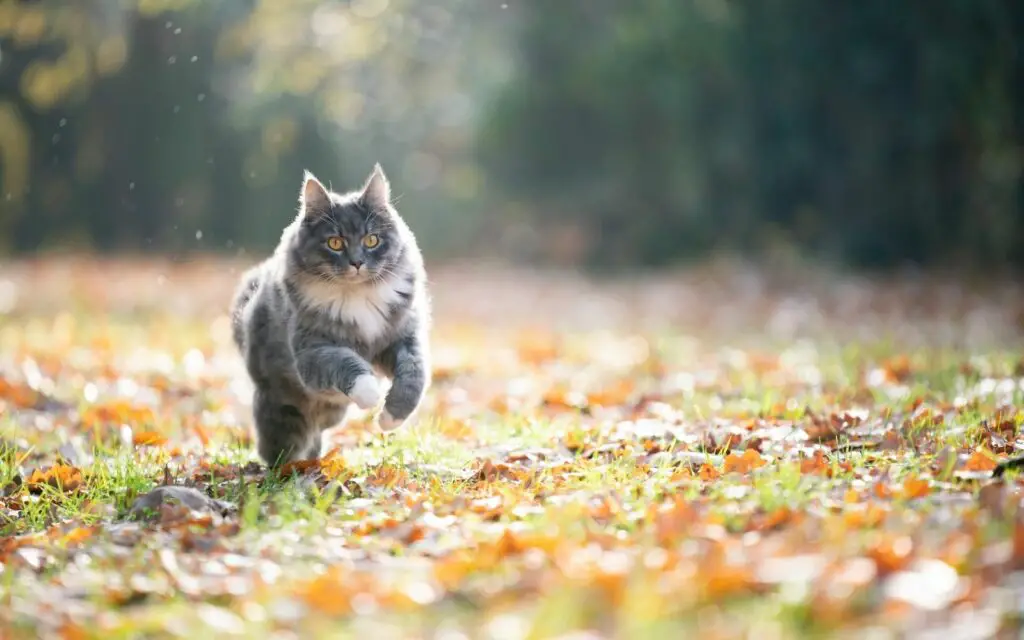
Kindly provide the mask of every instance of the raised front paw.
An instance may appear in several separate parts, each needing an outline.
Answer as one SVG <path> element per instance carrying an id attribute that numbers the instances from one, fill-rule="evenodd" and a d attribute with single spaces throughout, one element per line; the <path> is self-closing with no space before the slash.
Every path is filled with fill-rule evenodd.
<path id="1" fill-rule="evenodd" d="M 372 375 L 365 374 L 356 378 L 350 390 L 347 394 L 360 409 L 366 410 L 377 406 L 380 402 L 383 395 L 380 384 L 376 377 Z"/>

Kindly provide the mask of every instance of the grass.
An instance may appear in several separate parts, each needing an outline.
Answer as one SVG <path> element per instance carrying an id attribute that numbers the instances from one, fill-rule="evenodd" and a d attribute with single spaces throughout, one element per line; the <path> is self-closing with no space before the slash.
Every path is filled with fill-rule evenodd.
<path id="1" fill-rule="evenodd" d="M 783 292 L 737 302 L 718 280 L 680 274 L 677 285 L 701 292 L 701 309 L 672 307 L 673 296 L 653 277 L 630 286 L 444 271 L 436 276 L 435 382 L 418 423 L 394 434 L 379 434 L 363 414 L 327 437 L 323 461 L 276 475 L 259 465 L 250 439 L 245 376 L 227 336 L 223 307 L 233 285 L 231 265 L 204 263 L 177 266 L 116 264 L 62 267 L 72 285 L 17 266 L 7 272 L 24 297 L 0 327 L 0 636 L 17 638 L 270 637 L 287 630 L 303 637 L 553 638 L 584 631 L 594 637 L 812 637 L 954 632 L 964 619 L 983 635 L 1012 634 L 1021 623 L 1009 602 L 1018 597 L 1024 565 L 1024 514 L 1018 514 L 1019 479 L 992 480 L 990 468 L 1015 450 L 1021 421 L 1021 346 L 1012 309 L 1001 315 L 982 297 L 970 303 L 994 321 L 978 336 L 956 324 L 964 309 L 875 308 L 890 301 L 898 282 L 868 284 L 865 308 L 849 310 L 830 298 L 829 287 L 810 281 L 803 292 L 825 310 L 796 334 L 767 330 Z M 193 509 L 169 503 L 132 518 L 135 500 L 166 484 L 195 489 L 225 508 Z M 469 286 L 504 294 L 466 306 Z M 159 297 L 147 285 L 146 272 L 166 275 Z M 595 328 L 591 306 L 602 299 L 608 320 Z M 546 304 L 524 303 L 543 293 Z"/>

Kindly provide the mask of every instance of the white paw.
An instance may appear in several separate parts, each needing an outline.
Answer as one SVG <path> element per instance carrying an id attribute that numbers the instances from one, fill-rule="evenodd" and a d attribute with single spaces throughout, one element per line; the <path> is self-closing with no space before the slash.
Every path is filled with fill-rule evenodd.
<path id="1" fill-rule="evenodd" d="M 375 376 L 365 374 L 357 377 L 348 395 L 357 406 L 361 409 L 367 410 L 377 406 L 381 400 L 382 394 L 380 385 Z"/>
<path id="2" fill-rule="evenodd" d="M 404 425 L 406 421 L 395 418 L 385 409 L 380 414 L 378 420 L 379 425 L 382 431 L 389 432 L 397 429 Z"/>

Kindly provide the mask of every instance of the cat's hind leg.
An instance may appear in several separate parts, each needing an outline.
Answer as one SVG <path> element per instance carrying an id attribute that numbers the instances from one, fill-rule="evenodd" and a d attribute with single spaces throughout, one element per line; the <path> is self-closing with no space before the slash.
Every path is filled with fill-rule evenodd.
<path id="1" fill-rule="evenodd" d="M 258 391 L 254 394 L 253 411 L 256 430 L 257 448 L 259 455 L 270 468 L 278 467 L 287 463 L 319 456 L 320 448 L 320 431 L 310 424 L 298 407 L 272 395 Z"/>

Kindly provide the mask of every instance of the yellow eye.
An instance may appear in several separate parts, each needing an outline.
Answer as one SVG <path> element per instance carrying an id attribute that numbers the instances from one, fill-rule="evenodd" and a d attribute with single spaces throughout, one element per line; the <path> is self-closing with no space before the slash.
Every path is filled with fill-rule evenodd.
<path id="1" fill-rule="evenodd" d="M 341 250 L 345 246 L 345 241 L 343 237 L 337 236 L 332 236 L 327 239 L 327 246 L 333 251 L 337 251 Z"/>
<path id="2" fill-rule="evenodd" d="M 369 234 L 363 238 L 363 243 L 365 247 L 372 249 L 379 245 L 380 241 L 379 236 L 375 234 Z"/>

